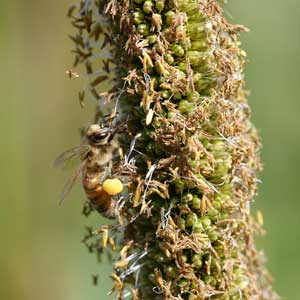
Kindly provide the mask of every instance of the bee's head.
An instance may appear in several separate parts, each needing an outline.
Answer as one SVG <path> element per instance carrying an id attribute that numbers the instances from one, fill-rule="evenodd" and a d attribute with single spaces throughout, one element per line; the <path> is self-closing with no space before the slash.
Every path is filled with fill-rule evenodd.
<path id="1" fill-rule="evenodd" d="M 97 146 L 101 146 L 105 145 L 110 142 L 113 136 L 113 132 L 111 128 L 107 127 L 101 127 L 101 126 L 97 124 L 93 124 L 88 127 L 86 131 L 86 137 L 90 145 Z"/>

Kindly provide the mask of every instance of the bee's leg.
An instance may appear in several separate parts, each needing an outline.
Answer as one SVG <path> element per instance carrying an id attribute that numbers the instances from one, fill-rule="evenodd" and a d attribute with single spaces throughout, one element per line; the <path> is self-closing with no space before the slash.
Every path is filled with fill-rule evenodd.
<path id="1" fill-rule="evenodd" d="M 118 149 L 118 153 L 120 157 L 120 159 L 123 159 L 124 155 L 123 150 L 121 147 Z"/>
<path id="2" fill-rule="evenodd" d="M 101 186 L 103 182 L 104 181 L 108 174 L 107 170 L 105 169 L 106 170 L 102 173 L 100 178 L 99 179 Z"/>
<path id="3" fill-rule="evenodd" d="M 112 165 L 112 161 L 110 161 L 108 165 L 108 166 L 105 167 L 101 175 L 100 180 L 101 185 L 105 179 L 111 174 Z"/>

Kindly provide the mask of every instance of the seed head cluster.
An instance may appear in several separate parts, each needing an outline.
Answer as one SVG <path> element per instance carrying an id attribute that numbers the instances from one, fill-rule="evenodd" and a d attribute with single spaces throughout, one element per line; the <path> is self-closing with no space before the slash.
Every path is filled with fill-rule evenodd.
<path id="1" fill-rule="evenodd" d="M 75 44 L 75 64 L 84 63 L 87 71 L 87 84 L 84 92 L 80 93 L 81 101 L 87 92 L 97 99 L 100 111 L 116 114 L 127 124 L 127 129 L 120 139 L 124 156 L 112 161 L 111 176 L 122 181 L 124 190 L 116 197 L 116 215 L 114 224 L 104 225 L 95 231 L 89 229 L 84 241 L 91 250 L 100 254 L 108 249 L 119 254 L 114 262 L 113 287 L 117 299 L 148 300 L 269 300 L 277 298 L 270 286 L 270 278 L 264 267 L 264 257 L 256 248 L 253 240 L 256 233 L 261 231 L 260 225 L 250 213 L 250 204 L 256 193 L 257 173 L 261 168 L 259 158 L 259 140 L 255 129 L 250 121 L 250 110 L 246 99 L 247 93 L 243 88 L 243 71 L 246 54 L 239 47 L 237 35 L 246 30 L 242 25 L 230 25 L 223 16 L 217 0 L 86 0 L 70 8 L 69 15 L 78 32 L 72 38 Z M 105 91 L 101 90 L 102 82 L 111 86 Z M 91 211 L 88 203 L 83 210 L 86 215 Z"/>

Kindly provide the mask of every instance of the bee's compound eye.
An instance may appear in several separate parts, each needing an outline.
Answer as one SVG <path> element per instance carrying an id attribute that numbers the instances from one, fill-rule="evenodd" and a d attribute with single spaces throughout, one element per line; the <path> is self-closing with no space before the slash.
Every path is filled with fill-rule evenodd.
<path id="1" fill-rule="evenodd" d="M 110 129 L 107 129 L 105 128 L 101 130 L 93 133 L 94 134 L 91 134 L 89 138 L 93 143 L 98 144 L 106 143 L 108 138 L 110 135 Z"/>
<path id="2" fill-rule="evenodd" d="M 92 134 L 92 139 L 96 141 L 100 141 L 104 139 L 108 136 L 109 133 L 108 132 L 104 132 L 102 133 L 97 133 L 93 135 Z"/>

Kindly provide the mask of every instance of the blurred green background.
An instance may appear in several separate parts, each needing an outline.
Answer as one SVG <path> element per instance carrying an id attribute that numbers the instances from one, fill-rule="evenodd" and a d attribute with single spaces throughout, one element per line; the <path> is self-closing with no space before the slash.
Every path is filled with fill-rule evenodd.
<path id="1" fill-rule="evenodd" d="M 96 265 L 96 259 L 79 243 L 83 233 L 83 225 L 90 222 L 80 215 L 82 192 L 77 186 L 62 208 L 57 208 L 57 200 L 68 173 L 59 172 L 51 167 L 52 160 L 63 150 L 78 143 L 78 128 L 91 120 L 94 106 L 91 100 L 83 110 L 78 104 L 77 93 L 82 86 L 81 79 L 69 80 L 64 73 L 72 64 L 73 58 L 70 52 L 72 45 L 67 35 L 72 31 L 65 13 L 73 0 L 48 1 L 44 0 L 0 0 L 0 54 L 1 140 L 0 157 L 1 161 L 0 260 L 0 299 L 52 300 L 112 299 L 106 295 L 109 288 L 109 265 Z M 250 102 L 253 112 L 253 119 L 261 134 L 263 141 L 262 155 L 265 168 L 255 205 L 264 212 L 267 235 L 259 239 L 258 244 L 267 253 L 269 269 L 273 275 L 275 288 L 284 299 L 300 299 L 300 291 L 298 287 L 300 264 L 299 200 L 300 136 L 300 75 L 300 2 L 296 0 L 275 1 L 269 0 L 231 0 L 224 13 L 232 23 L 241 23 L 251 28 L 251 32 L 242 36 L 243 46 L 248 54 L 249 62 L 246 72 L 247 87 L 251 90 Z M 101 273 L 99 287 L 92 286 L 91 273 Z"/>

